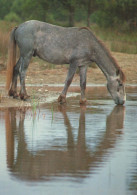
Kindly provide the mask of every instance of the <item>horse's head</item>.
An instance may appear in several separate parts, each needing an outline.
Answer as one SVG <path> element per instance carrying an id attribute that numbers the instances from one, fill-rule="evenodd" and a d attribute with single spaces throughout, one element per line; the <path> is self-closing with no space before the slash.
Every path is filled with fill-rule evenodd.
<path id="1" fill-rule="evenodd" d="M 118 71 L 116 76 L 112 77 L 114 76 L 110 77 L 110 79 L 108 81 L 107 86 L 108 90 L 110 93 L 112 97 L 116 104 L 124 105 L 122 104 L 124 104 L 126 99 L 125 88 L 125 77 L 123 73 L 124 72 Z"/>

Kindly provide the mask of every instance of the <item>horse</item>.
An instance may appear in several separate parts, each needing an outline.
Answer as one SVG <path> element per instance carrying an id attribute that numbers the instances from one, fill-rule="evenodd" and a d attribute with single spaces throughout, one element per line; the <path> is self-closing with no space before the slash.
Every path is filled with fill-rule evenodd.
<path id="1" fill-rule="evenodd" d="M 18 97 L 17 90 L 17 79 L 19 75 L 21 87 L 19 95 L 22 100 L 25 100 L 29 98 L 25 86 L 25 78 L 26 72 L 30 62 L 31 58 L 37 56 L 42 59 L 48 62 L 55 64 L 69 64 L 69 68 L 66 79 L 64 87 L 57 101 L 61 103 L 66 103 L 66 95 L 69 87 L 71 83 L 77 68 L 79 68 L 80 82 L 81 93 L 80 104 L 85 104 L 87 100 L 85 95 L 86 85 L 86 79 L 87 69 L 89 65 L 93 62 L 95 62 L 101 70 L 105 76 L 107 81 L 107 88 L 113 99 L 116 104 L 123 105 L 125 101 L 126 97 L 125 90 L 125 76 L 123 72 L 119 66 L 116 61 L 112 56 L 109 51 L 104 45 L 92 32 L 89 28 L 85 27 L 63 27 L 39 21 L 35 20 L 31 20 L 23 23 L 13 29 L 10 35 L 9 45 L 8 52 L 7 73 L 7 77 L 6 88 L 8 91 L 9 96 Z M 18 60 L 16 64 L 16 45 L 19 47 L 20 55 Z"/>

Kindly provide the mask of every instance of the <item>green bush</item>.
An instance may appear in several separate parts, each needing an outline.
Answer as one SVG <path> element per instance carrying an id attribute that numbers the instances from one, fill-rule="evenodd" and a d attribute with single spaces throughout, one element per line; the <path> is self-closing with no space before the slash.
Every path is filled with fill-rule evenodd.
<path id="1" fill-rule="evenodd" d="M 5 20 L 11 22 L 21 22 L 21 20 L 19 16 L 15 13 L 13 12 L 11 12 L 5 16 L 4 19 Z"/>
<path id="2" fill-rule="evenodd" d="M 95 23 L 102 27 L 105 27 L 112 26 L 112 18 L 107 16 L 109 15 L 108 14 L 104 12 L 99 10 L 99 11 L 94 12 L 91 16 L 91 22 Z"/>

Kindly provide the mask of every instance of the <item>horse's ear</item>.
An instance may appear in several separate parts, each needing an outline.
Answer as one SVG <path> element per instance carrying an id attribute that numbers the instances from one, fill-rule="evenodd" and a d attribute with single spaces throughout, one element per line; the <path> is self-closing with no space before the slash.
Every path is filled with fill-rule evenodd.
<path id="1" fill-rule="evenodd" d="M 116 72 L 116 75 L 119 76 L 120 72 L 119 68 Z"/>

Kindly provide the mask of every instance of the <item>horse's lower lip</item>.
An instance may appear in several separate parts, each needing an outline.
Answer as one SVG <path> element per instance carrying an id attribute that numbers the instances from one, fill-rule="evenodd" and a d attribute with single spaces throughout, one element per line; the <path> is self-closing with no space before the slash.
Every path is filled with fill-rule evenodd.
<path id="1" fill-rule="evenodd" d="M 123 105 L 125 102 L 125 100 L 124 100 L 119 104 Z"/>

